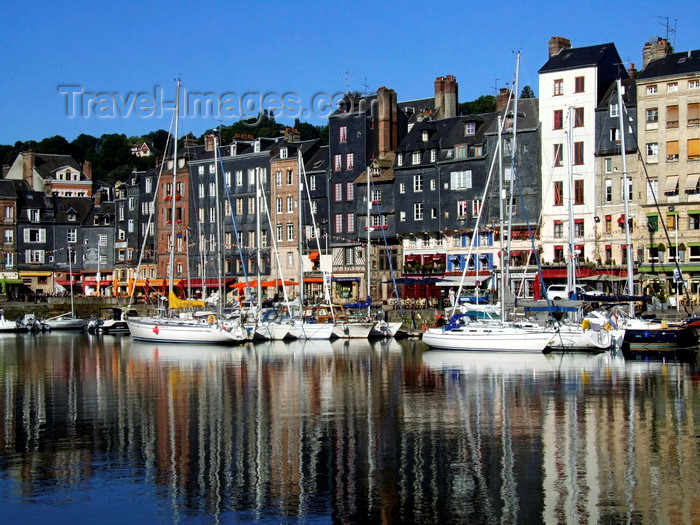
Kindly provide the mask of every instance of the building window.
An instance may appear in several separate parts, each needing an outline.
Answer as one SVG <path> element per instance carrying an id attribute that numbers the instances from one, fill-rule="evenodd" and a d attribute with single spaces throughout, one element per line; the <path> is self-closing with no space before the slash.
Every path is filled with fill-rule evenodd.
<path id="1" fill-rule="evenodd" d="M 418 151 L 414 151 L 412 154 L 412 164 L 415 165 L 420 164 L 421 158 L 421 153 Z"/>
<path id="2" fill-rule="evenodd" d="M 610 131 L 610 138 L 611 142 L 618 143 L 620 143 L 620 136 L 619 129 L 617 128 L 611 128 Z"/>
<path id="3" fill-rule="evenodd" d="M 450 189 L 454 190 L 467 189 L 472 189 L 472 170 L 467 170 L 465 171 L 456 171 L 451 173 Z"/>
<path id="4" fill-rule="evenodd" d="M 354 233 L 355 229 L 355 214 L 353 213 L 347 213 L 346 218 L 346 231 L 349 233 Z"/>
<path id="5" fill-rule="evenodd" d="M 292 224 L 288 224 L 286 225 L 287 235 L 287 241 L 294 241 L 294 225 Z"/>
<path id="6" fill-rule="evenodd" d="M 606 179 L 605 182 L 605 202 L 607 203 L 611 203 L 612 201 L 612 180 L 610 179 Z"/>
<path id="7" fill-rule="evenodd" d="M 695 79 L 693 80 L 688 81 L 688 89 L 699 89 L 700 87 L 700 80 Z"/>
<path id="8" fill-rule="evenodd" d="M 403 166 L 403 155 L 401 154 L 397 154 L 397 165 L 399 166 Z"/>
<path id="9" fill-rule="evenodd" d="M 554 181 L 554 206 L 563 206 L 563 181 Z"/>
<path id="10" fill-rule="evenodd" d="M 658 89 L 657 85 L 648 85 L 646 89 L 646 94 L 649 95 L 657 94 L 658 93 Z"/>
<path id="11" fill-rule="evenodd" d="M 554 238 L 563 238 L 563 222 L 561 221 L 555 220 L 553 226 L 553 234 Z"/>
<path id="12" fill-rule="evenodd" d="M 432 162 L 436 162 L 437 158 L 437 152 L 435 149 L 431 149 L 430 152 L 430 161 Z"/>
<path id="13" fill-rule="evenodd" d="M 467 154 L 468 150 L 466 145 L 457 145 L 459 146 L 455 146 L 455 159 L 458 159 L 467 158 Z"/>
<path id="14" fill-rule="evenodd" d="M 612 158 L 605 158 L 604 161 L 604 165 L 605 173 L 611 173 L 612 171 Z"/>
<path id="15" fill-rule="evenodd" d="M 406 190 L 406 186 L 403 182 L 399 184 L 399 193 L 401 194 L 405 194 Z"/>
<path id="16" fill-rule="evenodd" d="M 697 127 L 700 123 L 700 103 L 689 103 L 687 106 L 687 125 L 691 127 Z"/>
<path id="17" fill-rule="evenodd" d="M 580 179 L 574 181 L 574 205 L 580 205 L 584 204 L 584 181 Z"/>
<path id="18" fill-rule="evenodd" d="M 276 198 L 276 213 L 279 214 L 283 213 L 283 200 L 281 197 L 277 197 L 279 198 Z M 242 199 L 238 198 L 236 202 L 237 206 L 237 215 L 242 215 L 243 209 Z"/>
<path id="19" fill-rule="evenodd" d="M 399 218 L 400 216 L 400 222 L 405 222 L 406 220 L 406 212 L 404 211 L 400 211 Z"/>
<path id="20" fill-rule="evenodd" d="M 647 159 L 650 160 L 656 161 L 658 156 L 658 143 L 647 143 Z"/>
<path id="21" fill-rule="evenodd" d="M 457 218 L 460 219 L 465 219 L 467 218 L 468 210 L 468 202 L 466 201 L 457 201 Z"/>
<path id="22" fill-rule="evenodd" d="M 474 135 L 476 130 L 476 123 L 474 122 L 469 122 L 465 123 L 465 136 L 472 135 Z"/>
<path id="23" fill-rule="evenodd" d="M 553 94 L 554 96 L 558 96 L 563 94 L 563 79 L 555 79 L 553 85 Z"/>
<path id="24" fill-rule="evenodd" d="M 646 122 L 649 123 L 657 123 L 658 121 L 658 108 L 648 108 L 646 111 Z"/>
<path id="25" fill-rule="evenodd" d="M 481 210 L 482 204 L 480 199 L 475 199 L 473 200 L 472 201 L 472 215 L 476 217 L 477 216 L 478 216 Z"/>
<path id="26" fill-rule="evenodd" d="M 334 156 L 334 172 L 338 172 L 342 170 L 342 156 L 341 154 L 337 154 L 335 155 Z"/>
<path id="27" fill-rule="evenodd" d="M 294 199 L 292 196 L 288 196 L 287 199 L 287 213 L 293 213 L 294 209 Z M 254 202 L 254 199 L 250 199 L 253 200 Z"/>
<path id="28" fill-rule="evenodd" d="M 413 191 L 416 192 L 422 192 L 423 190 L 423 176 L 419 174 L 417 174 L 413 176 Z"/>
<path id="29" fill-rule="evenodd" d="M 553 129 L 557 130 L 563 128 L 563 110 L 559 109 L 558 110 L 554 110 L 553 117 Z"/>
<path id="30" fill-rule="evenodd" d="M 678 91 L 678 83 L 676 82 L 672 82 L 667 84 L 667 92 L 669 93 L 673 93 Z"/>
<path id="31" fill-rule="evenodd" d="M 276 239 L 278 242 L 282 242 L 283 240 L 283 229 L 281 224 L 276 224 L 276 229 L 275 227 L 276 233 Z"/>
<path id="32" fill-rule="evenodd" d="M 77 229 L 69 229 L 67 232 L 67 243 L 76 243 L 77 241 Z M 12 230 L 6 230 L 6 234 L 8 231 L 12 233 Z"/>
<path id="33" fill-rule="evenodd" d="M 334 186 L 334 198 L 335 202 L 339 202 L 342 201 L 342 183 L 335 183 Z"/>
<path id="34" fill-rule="evenodd" d="M 294 184 L 294 171 L 292 170 L 287 170 L 286 175 L 286 184 L 290 186 Z"/>
<path id="35" fill-rule="evenodd" d="M 354 183 L 350 182 L 346 182 L 346 200 L 349 201 L 353 201 L 354 199 Z"/>
<path id="36" fill-rule="evenodd" d="M 669 141 L 666 143 L 667 155 L 667 162 L 677 162 L 679 157 L 679 141 Z"/>
<path id="37" fill-rule="evenodd" d="M 414 203 L 413 208 L 414 214 L 413 212 L 414 218 L 414 220 L 423 220 L 423 211 L 424 207 L 423 203 Z"/>
<path id="38" fill-rule="evenodd" d="M 338 234 L 342 233 L 343 223 L 343 215 L 337 212 L 334 216 L 334 233 Z"/>
<path id="39" fill-rule="evenodd" d="M 30 209 L 29 212 L 29 218 L 30 222 L 40 222 L 41 215 L 40 214 L 40 210 L 36 209 Z"/>
<path id="40" fill-rule="evenodd" d="M 688 160 L 696 160 L 700 159 L 700 139 L 696 138 L 692 139 L 688 139 L 687 143 L 688 155 Z"/>
<path id="41" fill-rule="evenodd" d="M 584 164 L 584 142 L 575 142 L 574 145 L 574 157 L 573 161 L 574 165 L 580 165 Z"/>
<path id="42" fill-rule="evenodd" d="M 346 170 L 350 171 L 354 169 L 354 153 L 347 153 L 346 156 Z"/>
<path id="43" fill-rule="evenodd" d="M 666 128 L 678 128 L 679 122 L 678 109 L 678 105 L 673 105 L 671 106 L 667 106 L 666 111 Z"/>
<path id="44" fill-rule="evenodd" d="M 347 126 L 340 126 L 339 129 L 339 141 L 342 142 L 347 142 Z"/>
<path id="45" fill-rule="evenodd" d="M 609 107 L 609 111 L 610 117 L 619 117 L 619 105 L 616 103 L 612 103 Z"/>
<path id="46" fill-rule="evenodd" d="M 585 84 L 585 78 L 582 76 L 580 76 L 575 78 L 575 91 L 576 93 L 580 93 L 584 92 Z"/>
<path id="47" fill-rule="evenodd" d="M 575 219 L 574 224 L 574 236 L 578 238 L 580 238 L 584 237 L 584 220 L 582 219 Z"/>
<path id="48" fill-rule="evenodd" d="M 580 127 L 584 126 L 584 109 L 583 107 L 579 107 L 574 109 L 574 127 Z"/>
<path id="49" fill-rule="evenodd" d="M 553 144 L 553 166 L 558 167 L 562 166 L 563 160 L 563 144 Z"/>

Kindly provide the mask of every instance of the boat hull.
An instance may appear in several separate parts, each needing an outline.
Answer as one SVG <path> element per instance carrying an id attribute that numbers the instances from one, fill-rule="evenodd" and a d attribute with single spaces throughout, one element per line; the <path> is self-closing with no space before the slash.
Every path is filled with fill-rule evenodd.
<path id="1" fill-rule="evenodd" d="M 481 327 L 465 326 L 466 327 L 452 329 L 432 328 L 423 333 L 422 338 L 423 342 L 431 348 L 447 350 L 474 351 L 525 352 L 542 352 L 551 342 L 554 338 L 554 332 L 538 332 L 506 326 Z"/>
<path id="2" fill-rule="evenodd" d="M 332 332 L 334 337 L 345 339 L 368 339 L 370 332 L 374 326 L 374 323 L 348 322 L 336 322 Z"/>
<path id="3" fill-rule="evenodd" d="M 228 330 L 217 323 L 211 324 L 204 322 L 193 322 L 178 320 L 147 318 L 138 320 L 128 320 L 127 324 L 133 339 L 140 341 L 188 344 L 235 344 L 245 340 L 245 336 Z"/>
<path id="4" fill-rule="evenodd" d="M 327 340 L 331 338 L 334 326 L 333 324 L 327 323 L 315 323 L 295 322 L 290 330 L 289 335 L 298 339 L 323 339 Z"/>
<path id="5" fill-rule="evenodd" d="M 392 322 L 378 321 L 372 328 L 369 335 L 370 338 L 376 338 L 395 337 L 402 325 L 402 322 Z"/>

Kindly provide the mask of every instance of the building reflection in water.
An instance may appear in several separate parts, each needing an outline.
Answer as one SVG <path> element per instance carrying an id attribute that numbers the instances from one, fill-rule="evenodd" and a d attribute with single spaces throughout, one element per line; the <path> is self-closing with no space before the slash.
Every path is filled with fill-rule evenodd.
<path id="1" fill-rule="evenodd" d="M 626 362 L 608 355 L 514 355 L 427 351 L 418 341 L 368 343 L 355 341 L 272 343 L 223 348 L 133 343 L 127 338 L 42 334 L 0 337 L 0 384 L 3 393 L 0 422 L 0 504 L 8 493 L 19 493 L 28 514 L 37 499 L 80 503 L 87 484 L 120 487 L 137 486 L 145 493 L 135 502 L 112 495 L 109 504 L 93 495 L 94 505 L 130 505 L 143 521 L 151 521 L 154 506 L 175 521 L 194 516 L 249 520 L 324 519 L 342 522 L 545 522 L 549 523 L 656 522 L 692 523 L 700 521 L 695 491 L 698 485 L 698 385 L 690 365 Z"/>

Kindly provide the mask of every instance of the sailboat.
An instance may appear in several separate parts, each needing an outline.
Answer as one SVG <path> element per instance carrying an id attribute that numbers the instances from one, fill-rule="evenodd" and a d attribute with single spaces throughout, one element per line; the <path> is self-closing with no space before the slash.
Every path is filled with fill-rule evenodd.
<path id="1" fill-rule="evenodd" d="M 133 340 L 144 341 L 190 344 L 234 344 L 244 341 L 247 337 L 245 330 L 240 324 L 231 324 L 224 321 L 223 317 L 210 310 L 204 310 L 206 303 L 201 301 L 179 299 L 173 291 L 174 254 L 174 245 L 170 249 L 168 311 L 172 314 L 176 310 L 184 311 L 176 316 L 144 317 L 126 319 Z M 173 153 L 173 178 L 172 189 L 176 189 L 178 160 L 177 151 L 177 145 L 179 110 L 180 82 L 178 78 L 176 91 L 174 144 Z M 175 242 L 175 220 L 171 220 L 172 225 L 171 242 Z M 172 199 L 172 218 L 175 218 L 176 199 Z M 189 316 L 184 310 L 196 308 L 200 309 Z M 215 152 L 218 147 L 215 142 Z"/>
<path id="2" fill-rule="evenodd" d="M 71 247 L 68 245 L 68 263 L 69 267 L 70 299 L 71 308 L 70 312 L 64 313 L 54 317 L 47 319 L 44 321 L 50 330 L 83 330 L 87 325 L 87 320 L 75 317 L 73 283 L 71 259 Z"/>
<path id="3" fill-rule="evenodd" d="M 301 148 L 299 149 L 297 159 L 297 169 L 299 180 L 297 197 L 298 201 L 298 252 L 299 286 L 298 305 L 296 309 L 292 303 L 288 301 L 285 303 L 293 318 L 293 324 L 288 335 L 298 339 L 324 339 L 328 340 L 332 337 L 334 329 L 334 323 L 319 323 L 309 310 L 304 310 L 304 272 L 301 259 L 303 251 L 303 219 L 301 206 L 302 200 L 302 193 L 305 181 L 302 179 L 303 161 Z M 327 299 L 330 299 L 327 287 L 328 276 L 324 269 L 324 292 Z"/>
<path id="4" fill-rule="evenodd" d="M 564 322 L 559 325 L 559 329 L 549 346 L 551 350 L 580 351 L 602 351 L 612 348 L 621 336 L 613 327 L 608 313 L 600 311 L 592 311 L 579 322 L 575 318 L 574 322 Z M 569 201 L 568 240 L 569 256 L 567 262 L 567 290 L 577 290 L 576 283 L 576 259 L 574 251 L 574 243 L 573 178 L 573 108 L 569 108 L 567 138 L 567 149 L 568 183 Z M 547 303 L 550 304 L 550 299 L 547 295 Z M 578 311 L 574 314 L 577 318 Z"/>
<path id="5" fill-rule="evenodd" d="M 443 327 L 427 329 L 422 336 L 423 343 L 434 349 L 481 351 L 522 352 L 542 352 L 551 342 L 555 335 L 552 330 L 526 323 L 505 320 L 504 286 L 500 286 L 499 290 L 502 315 L 486 319 L 477 319 L 476 312 L 456 313 L 457 303 L 453 306 L 451 320 Z M 515 178 L 514 152 L 516 151 L 517 127 L 517 114 L 518 73 L 520 57 L 518 52 L 516 67 L 516 76 L 514 92 L 516 94 L 513 112 L 513 134 L 511 160 L 511 197 L 513 182 Z M 500 133 L 503 126 L 499 116 L 499 136 L 497 152 L 493 159 L 488 181 L 485 186 L 482 201 L 485 202 L 494 163 L 500 155 L 501 142 Z M 457 296 L 460 296 L 468 267 L 468 263 L 464 268 Z M 503 229 L 503 204 L 501 198 L 499 207 L 501 211 L 501 232 Z M 474 232 L 478 232 L 481 210 L 477 217 Z M 476 233 L 472 240 L 472 248 L 476 237 Z"/>

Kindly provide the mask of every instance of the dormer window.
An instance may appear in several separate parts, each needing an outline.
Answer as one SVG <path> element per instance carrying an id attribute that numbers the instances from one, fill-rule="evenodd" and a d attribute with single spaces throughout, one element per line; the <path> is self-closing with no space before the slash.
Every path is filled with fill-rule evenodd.
<path id="1" fill-rule="evenodd" d="M 397 157 L 397 165 L 399 166 L 403 166 L 403 156 L 402 154 L 398 154 Z"/>
<path id="2" fill-rule="evenodd" d="M 465 136 L 470 135 L 474 135 L 476 130 L 476 126 L 475 122 L 469 122 L 465 123 Z"/>
<path id="3" fill-rule="evenodd" d="M 71 213 L 67 215 L 67 220 L 70 222 L 75 222 L 77 219 L 77 215 Z"/>
<path id="4" fill-rule="evenodd" d="M 457 159 L 466 158 L 467 156 L 467 146 L 465 145 L 457 145 L 459 146 L 455 146 L 455 158 Z"/>
<path id="5" fill-rule="evenodd" d="M 431 149 L 430 152 L 430 161 L 432 162 L 436 162 L 437 158 L 437 153 L 436 149 Z"/>
<path id="6" fill-rule="evenodd" d="M 280 157 L 281 159 L 285 159 L 288 158 L 288 150 L 286 147 L 280 149 Z"/>
<path id="7" fill-rule="evenodd" d="M 412 154 L 412 164 L 415 165 L 420 164 L 421 159 L 421 155 L 420 151 L 414 151 Z"/>
<path id="8" fill-rule="evenodd" d="M 29 218 L 30 222 L 40 222 L 40 210 L 36 209 L 30 209 L 29 212 Z"/>
<path id="9" fill-rule="evenodd" d="M 255 153 L 259 153 L 261 149 L 260 142 L 261 141 L 257 140 L 254 143 L 254 151 Z"/>
<path id="10" fill-rule="evenodd" d="M 422 140 L 423 142 L 427 142 L 429 139 L 429 135 L 428 130 L 423 130 L 422 133 Z"/>

